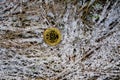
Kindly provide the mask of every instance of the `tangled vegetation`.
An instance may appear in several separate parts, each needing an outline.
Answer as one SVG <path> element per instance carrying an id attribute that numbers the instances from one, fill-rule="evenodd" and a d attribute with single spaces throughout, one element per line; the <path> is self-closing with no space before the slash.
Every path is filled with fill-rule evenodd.
<path id="1" fill-rule="evenodd" d="M 0 0 L 0 80 L 119 80 L 120 78 L 120 0 Z M 51 26 L 55 26 L 55 28 L 50 28 Z M 48 46 L 50 45 L 56 45 L 54 46 Z"/>

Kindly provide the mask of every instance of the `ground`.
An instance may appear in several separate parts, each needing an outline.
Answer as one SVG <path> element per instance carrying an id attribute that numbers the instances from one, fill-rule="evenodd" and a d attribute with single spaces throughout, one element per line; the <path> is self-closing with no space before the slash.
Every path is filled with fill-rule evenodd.
<path id="1" fill-rule="evenodd" d="M 0 0 L 0 80 L 120 80 L 120 0 Z M 46 29 L 51 27 L 58 28 L 61 32 L 62 37 L 61 41 L 58 45 L 54 46 L 50 46 L 46 44 L 43 38 L 43 34 Z"/>

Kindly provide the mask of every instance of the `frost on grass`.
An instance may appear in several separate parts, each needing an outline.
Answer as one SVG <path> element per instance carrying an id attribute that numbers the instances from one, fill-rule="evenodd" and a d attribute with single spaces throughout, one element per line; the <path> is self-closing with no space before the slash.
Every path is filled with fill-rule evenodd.
<path id="1" fill-rule="evenodd" d="M 120 1 L 116 0 L 112 1 L 112 0 L 103 1 L 97 0 L 88 0 L 90 1 L 84 0 L 47 0 L 41 1 L 43 0 L 0 0 L 0 80 L 3 79 L 8 80 L 12 79 L 21 80 L 116 80 L 120 79 Z M 43 32 L 50 27 L 56 27 L 61 31 L 62 35 L 62 39 L 61 43 L 56 46 L 50 46 L 45 43 L 43 39 Z"/>

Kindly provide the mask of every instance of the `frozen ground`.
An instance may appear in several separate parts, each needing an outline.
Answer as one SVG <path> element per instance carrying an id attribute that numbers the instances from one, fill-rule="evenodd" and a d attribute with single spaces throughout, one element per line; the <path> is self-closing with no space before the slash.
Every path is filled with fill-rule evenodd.
<path id="1" fill-rule="evenodd" d="M 91 1 L 83 0 L 27 0 L 0 0 L 0 80 L 120 80 L 120 0 L 89 0 Z M 45 29 L 50 27 L 55 26 L 60 30 L 62 35 L 62 39 L 61 43 L 56 46 L 49 46 L 44 42 L 43 37 L 43 33 Z"/>

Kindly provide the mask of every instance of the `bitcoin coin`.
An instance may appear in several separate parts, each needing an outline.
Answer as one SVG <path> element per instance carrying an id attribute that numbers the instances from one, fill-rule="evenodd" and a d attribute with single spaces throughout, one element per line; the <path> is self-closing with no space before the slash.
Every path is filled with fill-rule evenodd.
<path id="1" fill-rule="evenodd" d="M 47 28 L 44 32 L 43 37 L 44 35 L 44 41 L 49 45 L 54 46 L 60 43 L 61 39 L 61 34 L 59 29 L 55 28 Z"/>

